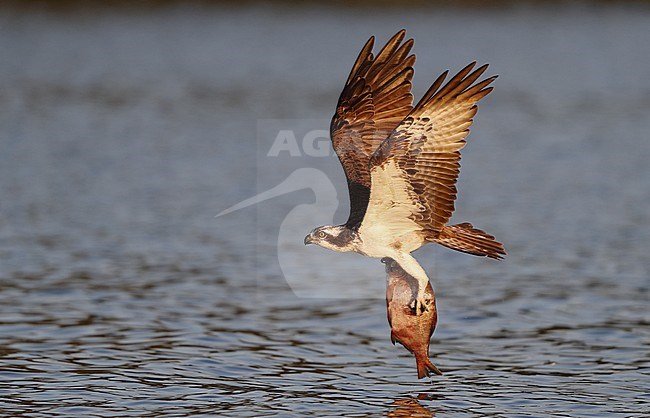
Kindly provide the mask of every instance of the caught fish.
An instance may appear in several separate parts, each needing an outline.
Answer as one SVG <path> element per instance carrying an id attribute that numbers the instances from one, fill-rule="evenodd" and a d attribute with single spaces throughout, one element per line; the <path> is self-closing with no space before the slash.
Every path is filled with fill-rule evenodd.
<path id="1" fill-rule="evenodd" d="M 387 287 L 386 296 L 388 321 L 391 327 L 391 343 L 399 342 L 415 356 L 418 374 L 418 380 L 433 373 L 441 376 L 443 373 L 429 360 L 429 343 L 437 323 L 437 313 L 434 290 L 429 282 L 425 291 L 425 308 L 421 314 L 417 315 L 412 303 L 414 296 L 418 289 L 418 281 L 403 270 L 397 262 L 390 258 L 385 257 L 380 260 L 386 265 L 387 279 Z"/>

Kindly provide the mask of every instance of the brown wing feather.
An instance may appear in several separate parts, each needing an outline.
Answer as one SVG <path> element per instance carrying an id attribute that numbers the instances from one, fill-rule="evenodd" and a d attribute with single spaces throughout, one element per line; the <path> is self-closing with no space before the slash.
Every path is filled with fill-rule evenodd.
<path id="1" fill-rule="evenodd" d="M 477 102 L 493 89 L 487 86 L 497 77 L 494 76 L 477 83 L 478 78 L 486 71 L 487 64 L 473 71 L 475 63 L 470 63 L 443 86 L 447 71 L 440 76 L 412 111 L 381 146 L 372 157 L 371 166 L 378 166 L 394 160 L 407 178 L 412 189 L 413 207 L 412 217 L 425 231 L 440 232 L 452 215 L 457 192 L 456 185 L 460 167 L 460 151 L 465 145 L 467 136 L 477 110 Z"/>
<path id="2" fill-rule="evenodd" d="M 371 37 L 362 49 L 351 71 L 341 95 L 330 127 L 333 146 L 340 160 L 347 178 L 350 197 L 350 217 L 345 225 L 357 229 L 367 209 L 371 184 L 368 164 L 371 156 L 393 130 L 412 109 L 413 99 L 411 92 L 412 66 L 415 61 L 415 56 L 409 54 L 413 44 L 412 38 L 402 43 L 406 32 L 402 30 L 389 40 L 375 58 L 372 52 L 375 37 Z"/>

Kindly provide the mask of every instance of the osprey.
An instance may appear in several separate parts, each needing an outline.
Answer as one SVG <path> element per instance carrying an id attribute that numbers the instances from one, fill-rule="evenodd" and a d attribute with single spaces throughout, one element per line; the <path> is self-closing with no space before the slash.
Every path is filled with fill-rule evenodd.
<path id="1" fill-rule="evenodd" d="M 443 85 L 448 71 L 439 76 L 420 101 L 414 107 L 411 85 L 415 55 L 409 53 L 413 44 L 412 38 L 403 43 L 405 29 L 391 38 L 375 57 L 372 52 L 374 37 L 370 38 L 362 49 L 347 79 L 330 126 L 333 147 L 343 167 L 347 179 L 350 202 L 350 216 L 344 225 L 317 227 L 303 241 L 339 252 L 355 252 L 374 258 L 390 257 L 418 281 L 418 292 L 412 304 L 417 314 L 426 309 L 425 290 L 429 280 L 427 274 L 410 253 L 431 241 L 461 252 L 498 259 L 506 254 L 502 245 L 492 236 L 468 223 L 447 225 L 453 211 L 457 192 L 455 184 L 459 173 L 460 151 L 464 146 L 477 109 L 477 102 L 493 89 L 489 86 L 497 76 L 476 82 L 487 68 L 487 64 L 474 70 L 475 62 L 469 64 Z"/>

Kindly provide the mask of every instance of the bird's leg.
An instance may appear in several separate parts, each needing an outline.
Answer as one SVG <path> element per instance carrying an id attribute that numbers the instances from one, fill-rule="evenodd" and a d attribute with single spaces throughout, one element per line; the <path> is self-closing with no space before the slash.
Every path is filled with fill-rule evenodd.
<path id="1" fill-rule="evenodd" d="M 428 310 L 425 296 L 426 288 L 429 282 L 429 278 L 423 268 L 419 264 L 416 259 L 407 253 L 401 253 L 399 256 L 393 257 L 406 273 L 412 276 L 418 283 L 418 288 L 411 307 L 415 309 L 416 315 L 420 315 L 424 311 Z"/>

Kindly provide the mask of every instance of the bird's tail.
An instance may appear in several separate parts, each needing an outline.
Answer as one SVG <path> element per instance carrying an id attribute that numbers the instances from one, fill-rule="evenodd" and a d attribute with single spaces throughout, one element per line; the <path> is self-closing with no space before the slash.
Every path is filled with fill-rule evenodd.
<path id="1" fill-rule="evenodd" d="M 425 356 L 416 356 L 416 360 L 418 375 L 418 380 L 426 376 L 430 376 L 432 373 L 438 375 L 444 374 L 434 365 L 433 365 L 428 356 L 424 355 Z"/>
<path id="2" fill-rule="evenodd" d="M 480 256 L 485 256 L 495 259 L 502 259 L 506 254 L 503 245 L 499 242 L 495 240 L 495 237 L 479 229 L 474 228 L 472 224 L 468 223 L 463 223 L 455 225 L 445 226 L 439 234 L 431 240 L 454 250 Z"/>

